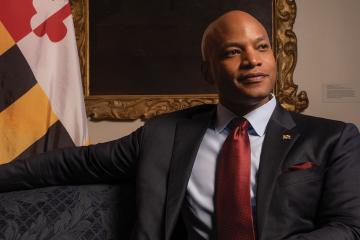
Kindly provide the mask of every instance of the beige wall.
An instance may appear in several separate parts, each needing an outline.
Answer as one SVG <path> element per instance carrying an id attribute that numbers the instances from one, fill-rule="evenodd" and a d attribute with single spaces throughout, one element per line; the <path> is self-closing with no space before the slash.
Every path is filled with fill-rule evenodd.
<path id="1" fill-rule="evenodd" d="M 295 24 L 294 30 L 298 38 L 298 62 L 295 72 L 294 79 L 299 85 L 300 89 L 305 90 L 308 94 L 310 102 L 310 107 L 304 112 L 307 114 L 341 120 L 347 122 L 354 122 L 360 129 L 360 79 L 359 75 L 360 65 L 360 30 L 359 26 L 360 20 L 360 0 L 297 0 L 298 9 L 298 13 Z M 327 98 L 326 91 L 330 85 L 335 86 L 335 91 L 344 97 Z M 346 97 L 342 94 L 354 95 Z"/>
<path id="2" fill-rule="evenodd" d="M 360 29 L 358 25 L 360 22 L 360 0 L 297 0 L 298 13 L 294 28 L 298 38 L 298 63 L 295 72 L 294 78 L 295 82 L 299 84 L 300 89 L 307 91 L 310 101 L 310 106 L 304 113 L 330 118 L 342 120 L 348 122 L 355 122 L 360 129 L 360 101 L 356 102 L 356 97 L 360 89 L 360 82 L 358 70 L 360 69 L 360 49 L 359 45 L 360 41 Z M 142 121 L 128 122 L 104 122 L 89 122 L 90 136 L 92 143 L 102 142 L 114 139 L 126 135 L 142 125 Z M 330 100 L 333 102 L 325 102 L 323 89 L 330 84 L 335 84 L 348 87 L 352 89 L 356 96 L 344 99 L 337 98 Z"/>
<path id="3" fill-rule="evenodd" d="M 90 139 L 91 143 L 96 143 L 110 141 L 129 134 L 130 133 L 135 130 L 143 124 L 140 120 L 136 120 L 138 121 L 128 122 L 113 122 L 107 121 L 95 122 L 89 121 L 88 123 Z"/>

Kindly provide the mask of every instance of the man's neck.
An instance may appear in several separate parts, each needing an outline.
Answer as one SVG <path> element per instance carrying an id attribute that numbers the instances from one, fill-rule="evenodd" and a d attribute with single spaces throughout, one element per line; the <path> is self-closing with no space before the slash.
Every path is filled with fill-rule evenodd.
<path id="1" fill-rule="evenodd" d="M 224 101 L 223 102 L 220 98 L 220 103 L 228 109 L 234 113 L 238 116 L 243 116 L 252 111 L 260 107 L 270 101 L 273 96 L 271 95 L 269 95 L 269 96 L 256 102 L 252 102 L 236 103 L 231 103 Z"/>

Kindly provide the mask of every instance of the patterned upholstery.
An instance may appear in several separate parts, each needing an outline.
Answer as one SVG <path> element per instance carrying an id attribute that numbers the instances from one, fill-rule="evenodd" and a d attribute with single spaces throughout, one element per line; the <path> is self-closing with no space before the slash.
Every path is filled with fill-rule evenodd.
<path id="1" fill-rule="evenodd" d="M 0 239 L 11 240 L 73 240 L 85 239 L 83 240 L 129 239 L 134 220 L 135 212 L 134 193 L 132 185 L 128 184 L 120 185 L 98 185 L 68 186 L 52 187 L 14 192 L 4 193 L 0 193 Z"/>

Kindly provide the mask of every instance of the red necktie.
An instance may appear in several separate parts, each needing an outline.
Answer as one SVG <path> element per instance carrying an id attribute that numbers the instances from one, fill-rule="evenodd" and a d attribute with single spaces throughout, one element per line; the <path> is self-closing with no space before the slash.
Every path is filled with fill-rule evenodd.
<path id="1" fill-rule="evenodd" d="M 245 119 L 235 119 L 234 126 L 230 134 L 225 141 L 220 153 L 218 161 L 216 181 L 215 208 L 217 232 L 218 240 L 255 240 L 255 233 L 253 225 L 250 191 L 250 168 L 251 160 L 250 145 L 248 133 L 249 122 Z"/>

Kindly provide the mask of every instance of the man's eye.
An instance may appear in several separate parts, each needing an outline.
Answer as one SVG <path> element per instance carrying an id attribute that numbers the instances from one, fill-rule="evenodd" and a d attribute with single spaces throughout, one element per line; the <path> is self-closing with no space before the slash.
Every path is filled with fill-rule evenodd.
<path id="1" fill-rule="evenodd" d="M 269 45 L 267 44 L 260 44 L 258 47 L 259 50 L 265 50 L 269 49 Z"/>
<path id="2" fill-rule="evenodd" d="M 239 55 L 241 54 L 241 50 L 239 49 L 234 49 L 226 51 L 224 55 L 226 56 L 224 57 L 230 57 L 234 56 Z"/>

